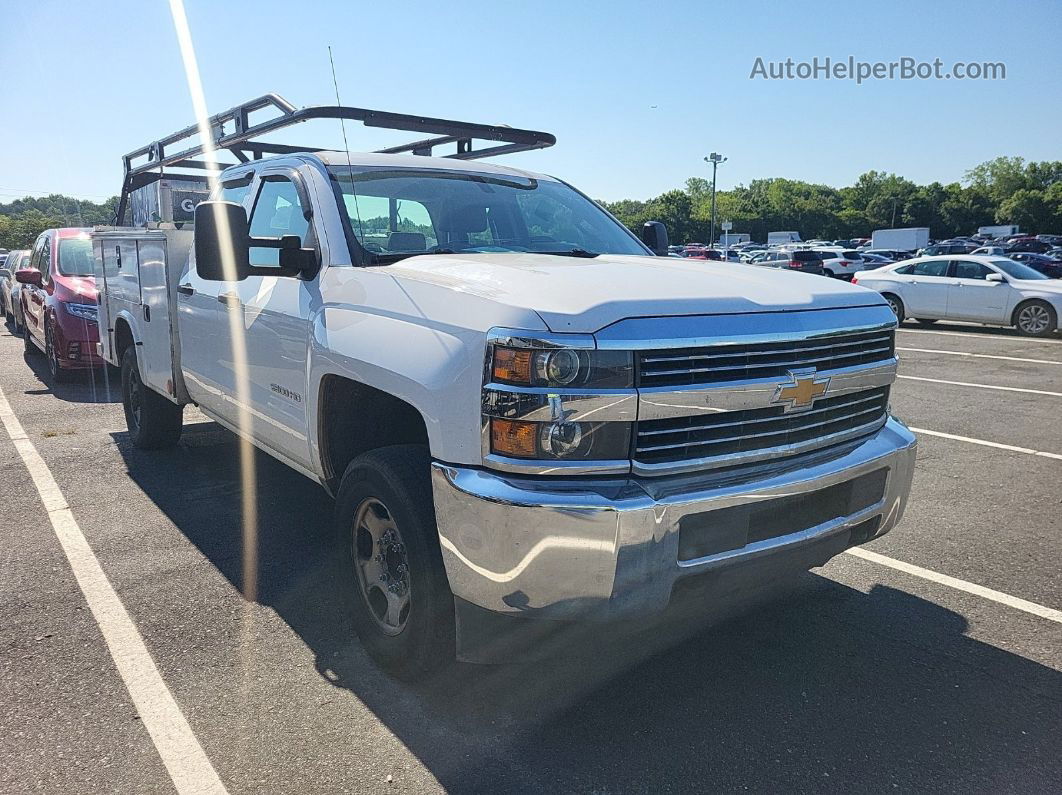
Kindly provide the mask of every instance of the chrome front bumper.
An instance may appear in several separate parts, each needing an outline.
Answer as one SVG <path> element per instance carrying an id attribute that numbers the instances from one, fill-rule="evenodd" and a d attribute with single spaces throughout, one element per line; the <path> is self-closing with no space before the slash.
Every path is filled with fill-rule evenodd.
<path id="1" fill-rule="evenodd" d="M 820 564 L 848 544 L 853 528 L 879 522 L 870 539 L 888 532 L 902 517 L 913 478 L 916 439 L 901 422 L 891 418 L 879 432 L 859 442 L 775 463 L 768 462 L 735 470 L 650 478 L 557 479 L 514 475 L 433 463 L 432 482 L 442 554 L 451 589 L 458 598 L 495 613 L 558 619 L 588 618 L 601 619 L 650 614 L 667 608 L 674 585 L 681 579 L 766 559 L 783 563 L 790 557 L 795 568 Z M 789 533 L 691 560 L 679 559 L 679 529 L 682 518 L 738 506 L 817 492 L 884 468 L 887 472 L 882 498 L 867 508 Z M 824 558 L 807 564 L 809 548 L 828 547 Z M 711 528 L 711 516 L 697 519 Z"/>

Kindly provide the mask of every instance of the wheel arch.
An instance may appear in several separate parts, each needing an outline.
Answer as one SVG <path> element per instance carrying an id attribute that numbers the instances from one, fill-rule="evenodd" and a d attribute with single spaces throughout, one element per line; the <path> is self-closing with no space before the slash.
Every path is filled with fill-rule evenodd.
<path id="1" fill-rule="evenodd" d="M 903 317 L 898 318 L 898 321 L 902 322 L 907 316 L 907 309 L 905 301 L 898 291 L 886 289 L 882 289 L 881 294 L 887 303 L 890 297 L 896 300 L 904 311 L 903 312 Z"/>
<path id="2" fill-rule="evenodd" d="M 132 345 L 136 345 L 140 342 L 138 330 L 135 322 L 128 312 L 123 309 L 118 313 L 113 322 L 113 330 L 112 334 L 114 358 L 119 366 L 121 362 L 125 349 Z"/>
<path id="3" fill-rule="evenodd" d="M 1021 298 L 1015 305 L 1010 316 L 1010 325 L 1016 325 L 1018 315 L 1021 309 L 1030 304 L 1037 303 L 1047 305 L 1055 314 L 1057 319 L 1062 316 L 1062 312 L 1050 301 L 1043 297 L 1034 295 Z"/>
<path id="4" fill-rule="evenodd" d="M 408 444 L 430 446 L 426 420 L 420 410 L 406 400 L 343 375 L 328 372 L 320 379 L 317 391 L 317 444 L 322 482 L 334 494 L 348 464 L 355 458 L 367 452 L 385 447 Z"/>

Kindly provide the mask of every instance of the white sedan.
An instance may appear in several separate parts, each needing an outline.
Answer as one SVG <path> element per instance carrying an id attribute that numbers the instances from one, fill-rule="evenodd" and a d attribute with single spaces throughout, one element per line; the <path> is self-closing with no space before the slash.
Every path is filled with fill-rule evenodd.
<path id="1" fill-rule="evenodd" d="M 1015 326 L 1020 333 L 1031 336 L 1047 336 L 1059 328 L 1059 319 L 1062 315 L 1062 279 L 1051 279 L 1021 263 L 1003 257 L 964 255 L 948 255 L 915 258 L 870 271 L 862 271 L 854 275 L 852 282 L 882 293 L 900 321 L 910 317 L 926 324 L 941 320 L 971 321 L 990 325 Z"/>

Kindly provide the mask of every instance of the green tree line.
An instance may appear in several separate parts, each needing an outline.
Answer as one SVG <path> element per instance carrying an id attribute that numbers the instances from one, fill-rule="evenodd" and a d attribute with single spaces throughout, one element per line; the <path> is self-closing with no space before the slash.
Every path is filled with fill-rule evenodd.
<path id="1" fill-rule="evenodd" d="M 1016 224 L 1030 233 L 1062 232 L 1062 161 L 1027 162 L 1021 157 L 999 157 L 968 170 L 960 183 L 919 185 L 898 175 L 874 171 L 863 173 L 853 185 L 840 188 L 781 178 L 760 179 L 717 194 L 717 220 L 731 220 L 734 233 L 748 233 L 753 240 L 765 241 L 768 231 L 798 230 L 805 239 L 868 237 L 874 229 L 896 226 L 928 227 L 935 240 L 974 232 L 979 225 Z M 57 194 L 41 197 L 28 197 L 0 205 L 0 249 L 28 248 L 43 229 L 66 226 L 89 226 L 112 223 L 117 197 L 98 203 Z M 675 242 L 705 241 L 709 238 L 711 182 L 696 176 L 687 180 L 685 189 L 674 189 L 647 201 L 630 199 L 601 203 L 636 233 L 647 220 L 663 221 Z"/>
<path id="2" fill-rule="evenodd" d="M 727 191 L 717 191 L 717 221 L 728 220 L 733 223 L 732 233 L 748 233 L 754 241 L 765 241 L 769 231 L 798 230 L 804 239 L 828 239 L 868 237 L 874 229 L 898 227 L 928 227 L 934 239 L 973 234 L 980 225 L 1017 224 L 1023 231 L 1034 233 L 1062 233 L 1062 161 L 1028 162 L 1019 157 L 999 157 L 967 171 L 961 183 L 919 185 L 898 175 L 871 170 L 861 175 L 854 185 L 839 188 L 782 178 L 759 179 Z M 709 240 L 711 213 L 711 180 L 694 176 L 687 180 L 685 189 L 675 189 L 646 201 L 628 199 L 601 203 L 636 234 L 647 220 L 659 220 L 667 226 L 670 238 L 677 243 Z"/>
<path id="3" fill-rule="evenodd" d="M 27 197 L 4 204 L 0 203 L 0 247 L 12 250 L 30 248 L 38 235 L 46 229 L 58 227 L 86 227 L 113 223 L 115 209 L 119 199 L 114 196 L 101 204 L 53 193 L 44 197 Z"/>

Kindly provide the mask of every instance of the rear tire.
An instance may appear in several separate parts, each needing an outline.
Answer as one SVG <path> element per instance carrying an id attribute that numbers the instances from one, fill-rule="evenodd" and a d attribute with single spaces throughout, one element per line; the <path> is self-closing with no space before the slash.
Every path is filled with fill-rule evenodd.
<path id="1" fill-rule="evenodd" d="M 142 449 L 160 449 L 175 446 L 180 437 L 183 427 L 183 408 L 174 403 L 143 384 L 140 377 L 135 347 L 131 345 L 123 352 L 121 370 L 121 381 L 123 404 L 128 430 L 135 447 Z"/>
<path id="2" fill-rule="evenodd" d="M 1014 318 L 1014 324 L 1021 335 L 1036 337 L 1045 337 L 1053 333 L 1058 326 L 1058 319 L 1054 308 L 1046 302 L 1039 300 L 1032 300 L 1019 305 L 1015 311 Z"/>
<path id="3" fill-rule="evenodd" d="M 342 478 L 335 504 L 337 582 L 352 608 L 352 619 L 363 646 L 379 667 L 398 679 L 415 680 L 455 660 L 455 623 L 453 599 L 441 557 L 430 480 L 430 459 L 426 448 L 418 445 L 397 445 L 368 452 L 351 461 Z"/>
<path id="4" fill-rule="evenodd" d="M 904 305 L 901 299 L 897 295 L 885 293 L 883 296 L 896 316 L 898 323 L 902 323 L 906 317 Z"/>

